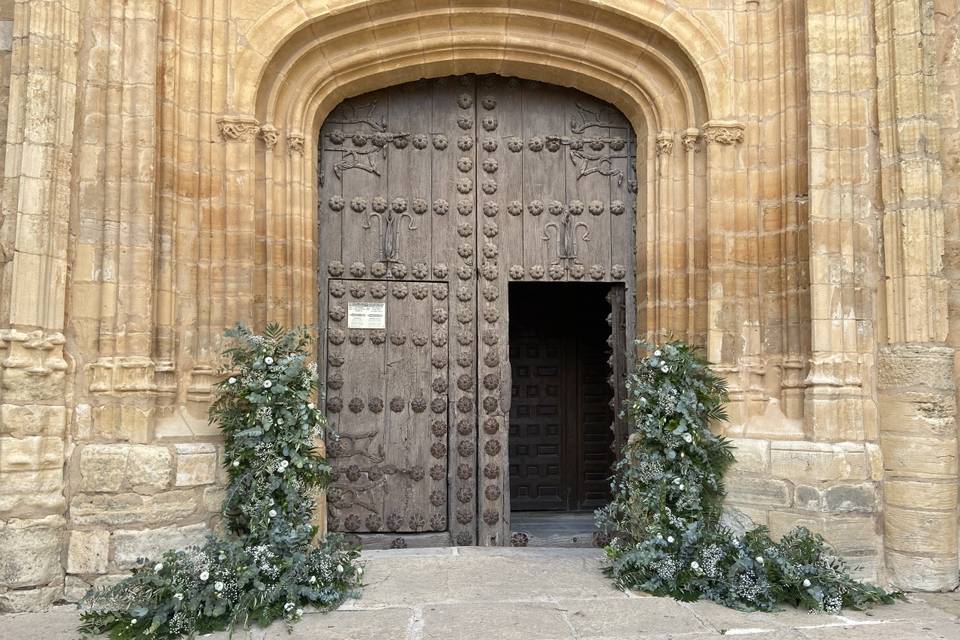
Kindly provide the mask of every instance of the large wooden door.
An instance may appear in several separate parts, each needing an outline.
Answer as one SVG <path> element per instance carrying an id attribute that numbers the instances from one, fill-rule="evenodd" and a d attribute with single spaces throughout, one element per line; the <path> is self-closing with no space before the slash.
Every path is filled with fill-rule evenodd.
<path id="1" fill-rule="evenodd" d="M 627 299 L 633 298 L 635 171 L 631 159 L 635 153 L 634 135 L 626 119 L 613 107 L 570 89 L 496 76 L 462 76 L 416 82 L 349 99 L 330 113 L 321 130 L 317 149 L 320 341 L 331 431 L 341 434 L 329 447 L 336 478 L 329 497 L 329 528 L 360 533 L 447 531 L 455 544 L 503 544 L 509 542 L 509 487 L 507 426 L 511 407 L 507 293 L 508 282 L 621 282 Z M 626 335 L 631 333 L 632 314 L 626 314 Z"/>

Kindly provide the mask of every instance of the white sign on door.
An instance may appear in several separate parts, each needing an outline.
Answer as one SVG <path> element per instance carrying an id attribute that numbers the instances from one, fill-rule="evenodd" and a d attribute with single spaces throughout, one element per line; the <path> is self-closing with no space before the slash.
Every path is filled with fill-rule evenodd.
<path id="1" fill-rule="evenodd" d="M 348 302 L 348 329 L 385 329 L 386 302 Z"/>

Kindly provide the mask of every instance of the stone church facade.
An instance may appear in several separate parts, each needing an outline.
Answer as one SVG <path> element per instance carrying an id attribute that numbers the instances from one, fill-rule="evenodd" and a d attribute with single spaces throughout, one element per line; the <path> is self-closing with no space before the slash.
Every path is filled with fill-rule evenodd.
<path id="1" fill-rule="evenodd" d="M 955 345 L 960 339 L 960 29 L 955 3 L 926 0 L 822 1 L 496 0 L 0 0 L 0 466 L 0 610 L 21 610 L 77 597 L 133 567 L 138 557 L 195 541 L 216 524 L 224 484 L 217 430 L 205 418 L 221 362 L 224 328 L 240 321 L 314 327 L 331 419 L 348 436 L 330 451 L 349 500 L 329 503 L 330 528 L 455 544 L 509 544 L 513 463 L 524 454 L 514 433 L 519 351 L 510 322 L 509 292 L 542 292 L 544 286 L 603 287 L 613 400 L 620 399 L 630 340 L 680 338 L 699 344 L 731 387 L 730 422 L 721 427 L 736 445 L 738 462 L 728 482 L 728 506 L 779 535 L 798 523 L 820 531 L 869 579 L 910 589 L 955 588 L 959 571 Z M 380 481 L 406 487 L 402 505 L 364 502 L 353 480 Z M 352 304 L 363 301 L 373 324 L 379 309 L 407 325 L 354 325 Z M 407 373 L 367 396 L 363 383 L 397 365 Z M 549 321 L 573 314 L 576 299 Z M 624 432 L 612 417 L 614 442 Z M 355 449 L 364 437 L 378 447 Z"/>

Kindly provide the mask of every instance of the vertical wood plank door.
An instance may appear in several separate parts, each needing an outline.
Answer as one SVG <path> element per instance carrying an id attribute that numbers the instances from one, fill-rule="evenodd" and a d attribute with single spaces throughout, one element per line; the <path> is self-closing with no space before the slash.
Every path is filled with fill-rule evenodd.
<path id="1" fill-rule="evenodd" d="M 328 446 L 336 478 L 329 496 L 329 529 L 360 533 L 446 532 L 453 544 L 509 544 L 511 456 L 521 458 L 509 439 L 512 405 L 519 411 L 533 399 L 513 395 L 511 359 L 527 357 L 510 342 L 509 283 L 618 283 L 623 312 L 614 319 L 627 329 L 616 333 L 621 356 L 632 325 L 635 274 L 634 205 L 637 181 L 629 155 L 636 145 L 630 124 L 614 107 L 574 90 L 512 78 L 472 75 L 422 80 L 347 99 L 328 116 L 319 133 L 317 150 L 318 288 L 319 347 L 331 433 Z M 531 491 L 569 504 L 570 473 L 584 478 L 575 498 L 584 504 L 599 501 L 594 471 L 585 460 L 566 467 L 559 458 Z M 586 380 L 562 362 L 558 366 L 565 385 L 587 398 L 600 397 L 605 367 L 585 362 Z M 585 409 L 577 419 L 585 452 L 605 416 Z M 548 345 L 539 360 L 530 356 L 531 376 L 548 380 L 554 370 Z M 549 443 L 538 450 L 549 457 Z"/>

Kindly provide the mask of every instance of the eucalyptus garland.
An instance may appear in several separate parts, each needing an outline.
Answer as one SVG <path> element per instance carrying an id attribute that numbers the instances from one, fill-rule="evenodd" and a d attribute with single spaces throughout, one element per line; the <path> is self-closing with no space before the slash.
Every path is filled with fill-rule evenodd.
<path id="1" fill-rule="evenodd" d="M 308 362 L 309 334 L 302 330 L 288 331 L 271 324 L 261 336 L 240 325 L 226 334 L 236 342 L 225 354 L 231 364 L 217 388 L 217 397 L 210 410 L 210 421 L 218 423 L 224 438 L 229 485 L 223 507 L 225 536 L 210 536 L 204 546 L 165 552 L 160 559 L 142 562 L 132 575 L 114 586 L 91 593 L 85 600 L 79 631 L 85 634 L 108 634 L 112 638 L 172 638 L 282 620 L 289 624 L 299 619 L 308 605 L 325 611 L 336 607 L 360 587 L 362 574 L 358 550 L 331 533 L 318 545 L 311 544 L 317 530 L 311 522 L 316 492 L 330 483 L 330 466 L 314 448 L 315 439 L 324 433 L 327 421 L 315 404 L 317 381 L 316 363 Z"/>
<path id="2" fill-rule="evenodd" d="M 775 543 L 763 526 L 738 537 L 721 525 L 724 474 L 734 461 L 732 443 L 710 431 L 709 423 L 727 420 L 723 407 L 728 398 L 724 382 L 691 347 L 677 341 L 660 346 L 638 343 L 644 355 L 627 381 L 628 394 L 625 411 L 632 430 L 615 472 L 612 503 L 597 512 L 597 525 L 611 537 L 606 552 L 605 571 L 620 589 L 634 589 L 687 601 L 705 598 L 737 609 L 770 611 L 782 603 L 834 614 L 844 607 L 863 609 L 875 603 L 890 603 L 903 595 L 853 580 L 844 562 L 830 549 L 820 535 L 798 527 Z"/>

